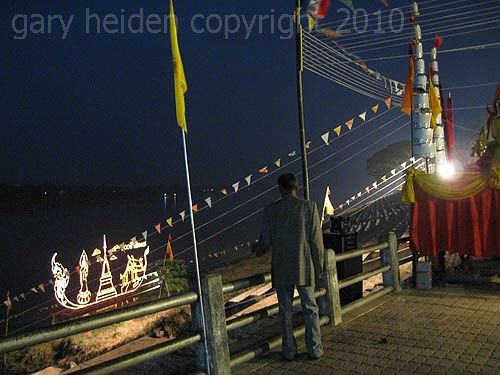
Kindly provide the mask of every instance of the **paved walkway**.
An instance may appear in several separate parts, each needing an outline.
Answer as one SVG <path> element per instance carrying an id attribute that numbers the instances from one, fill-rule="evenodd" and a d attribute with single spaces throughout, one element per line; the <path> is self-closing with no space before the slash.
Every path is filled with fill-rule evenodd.
<path id="1" fill-rule="evenodd" d="M 335 328 L 324 330 L 323 340 L 326 350 L 325 356 L 318 360 L 310 360 L 300 340 L 301 350 L 294 362 L 283 361 L 279 353 L 274 352 L 235 369 L 235 374 L 391 374 L 397 373 L 416 374 L 500 374 L 500 294 L 496 291 L 485 291 L 455 287 L 435 288 L 430 291 L 406 290 L 387 299 L 385 303 L 373 309 L 366 311 Z"/>

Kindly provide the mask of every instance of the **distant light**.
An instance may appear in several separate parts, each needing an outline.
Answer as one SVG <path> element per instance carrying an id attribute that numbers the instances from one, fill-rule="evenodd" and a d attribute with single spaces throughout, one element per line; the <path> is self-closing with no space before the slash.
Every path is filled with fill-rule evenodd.
<path id="1" fill-rule="evenodd" d="M 447 161 L 445 162 L 439 166 L 438 171 L 439 174 L 442 178 L 447 179 L 451 178 L 455 173 L 455 168 L 453 164 Z"/>

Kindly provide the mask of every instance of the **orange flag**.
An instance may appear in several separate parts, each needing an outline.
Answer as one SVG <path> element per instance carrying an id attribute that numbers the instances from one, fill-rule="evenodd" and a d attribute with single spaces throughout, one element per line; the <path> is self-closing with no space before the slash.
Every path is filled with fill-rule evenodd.
<path id="1" fill-rule="evenodd" d="M 167 242 L 167 246 L 166 248 L 167 254 L 169 258 L 170 262 L 173 262 L 174 258 L 173 251 L 170 240 Z"/>
<path id="2" fill-rule="evenodd" d="M 387 108 L 390 108 L 392 103 L 392 99 L 391 97 L 387 97 L 389 98 L 385 99 L 384 103 L 386 104 Z"/>
<path id="3" fill-rule="evenodd" d="M 161 223 L 159 223 L 156 225 L 155 226 L 156 231 L 160 234 L 161 232 Z"/>
<path id="4" fill-rule="evenodd" d="M 259 170 L 260 173 L 266 174 L 270 171 L 268 171 L 268 166 L 267 166 L 265 167 L 264 167 L 260 169 Z"/>
<path id="5" fill-rule="evenodd" d="M 415 71 L 413 52 L 411 44 L 410 43 L 409 49 L 410 63 L 408 75 L 405 87 L 401 110 L 409 116 L 411 116 L 412 108 L 413 90 Z"/>
<path id="6" fill-rule="evenodd" d="M 43 283 L 42 283 L 38 285 L 38 287 L 44 294 L 45 292 L 45 287 Z"/>
<path id="7" fill-rule="evenodd" d="M 199 211 L 198 204 L 196 204 L 192 206 L 192 209 L 194 213 L 197 213 Z"/>

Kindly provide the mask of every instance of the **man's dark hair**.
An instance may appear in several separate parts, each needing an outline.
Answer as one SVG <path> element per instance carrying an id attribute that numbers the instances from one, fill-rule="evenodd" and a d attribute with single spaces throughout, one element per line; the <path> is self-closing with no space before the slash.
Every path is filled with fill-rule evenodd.
<path id="1" fill-rule="evenodd" d="M 294 175 L 290 173 L 288 173 L 281 175 L 278 179 L 278 184 L 283 191 L 289 193 L 297 189 L 297 181 L 295 175 Z"/>

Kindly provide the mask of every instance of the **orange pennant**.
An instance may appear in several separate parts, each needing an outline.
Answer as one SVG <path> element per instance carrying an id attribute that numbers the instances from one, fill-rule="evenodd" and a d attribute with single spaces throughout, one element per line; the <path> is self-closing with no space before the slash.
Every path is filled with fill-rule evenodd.
<path id="1" fill-rule="evenodd" d="M 167 224 L 171 227 L 173 227 L 173 217 L 171 217 L 166 220 Z"/>
<path id="2" fill-rule="evenodd" d="M 339 207 L 339 209 L 343 209 L 344 204 L 340 204 Z"/>
<path id="3" fill-rule="evenodd" d="M 266 174 L 270 171 L 268 171 L 268 166 L 267 166 L 265 167 L 264 167 L 260 169 L 259 170 L 260 173 Z"/>
<path id="4" fill-rule="evenodd" d="M 312 143 L 312 141 L 307 141 L 305 145 L 305 148 L 308 149 L 309 149 Z"/>
<path id="5" fill-rule="evenodd" d="M 170 262 L 173 262 L 174 258 L 172 246 L 170 241 L 167 242 L 167 246 L 166 248 L 167 254 L 169 258 Z"/>
<path id="6" fill-rule="evenodd" d="M 38 287 L 44 294 L 45 292 L 45 287 L 43 283 L 42 283 L 38 285 Z"/>
<path id="7" fill-rule="evenodd" d="M 392 99 L 391 97 L 387 97 L 389 98 L 385 99 L 385 101 L 384 101 L 388 109 L 389 108 L 391 107 Z"/>
<path id="8" fill-rule="evenodd" d="M 350 130 L 352 129 L 354 121 L 354 118 L 352 118 L 352 119 L 346 122 L 345 124 L 349 129 Z"/>
<path id="9" fill-rule="evenodd" d="M 196 213 L 199 211 L 198 204 L 196 204 L 192 206 L 192 210 L 195 214 Z"/>
<path id="10" fill-rule="evenodd" d="M 155 228 L 158 233 L 161 234 L 161 223 L 157 223 L 159 224 L 155 225 Z"/>

